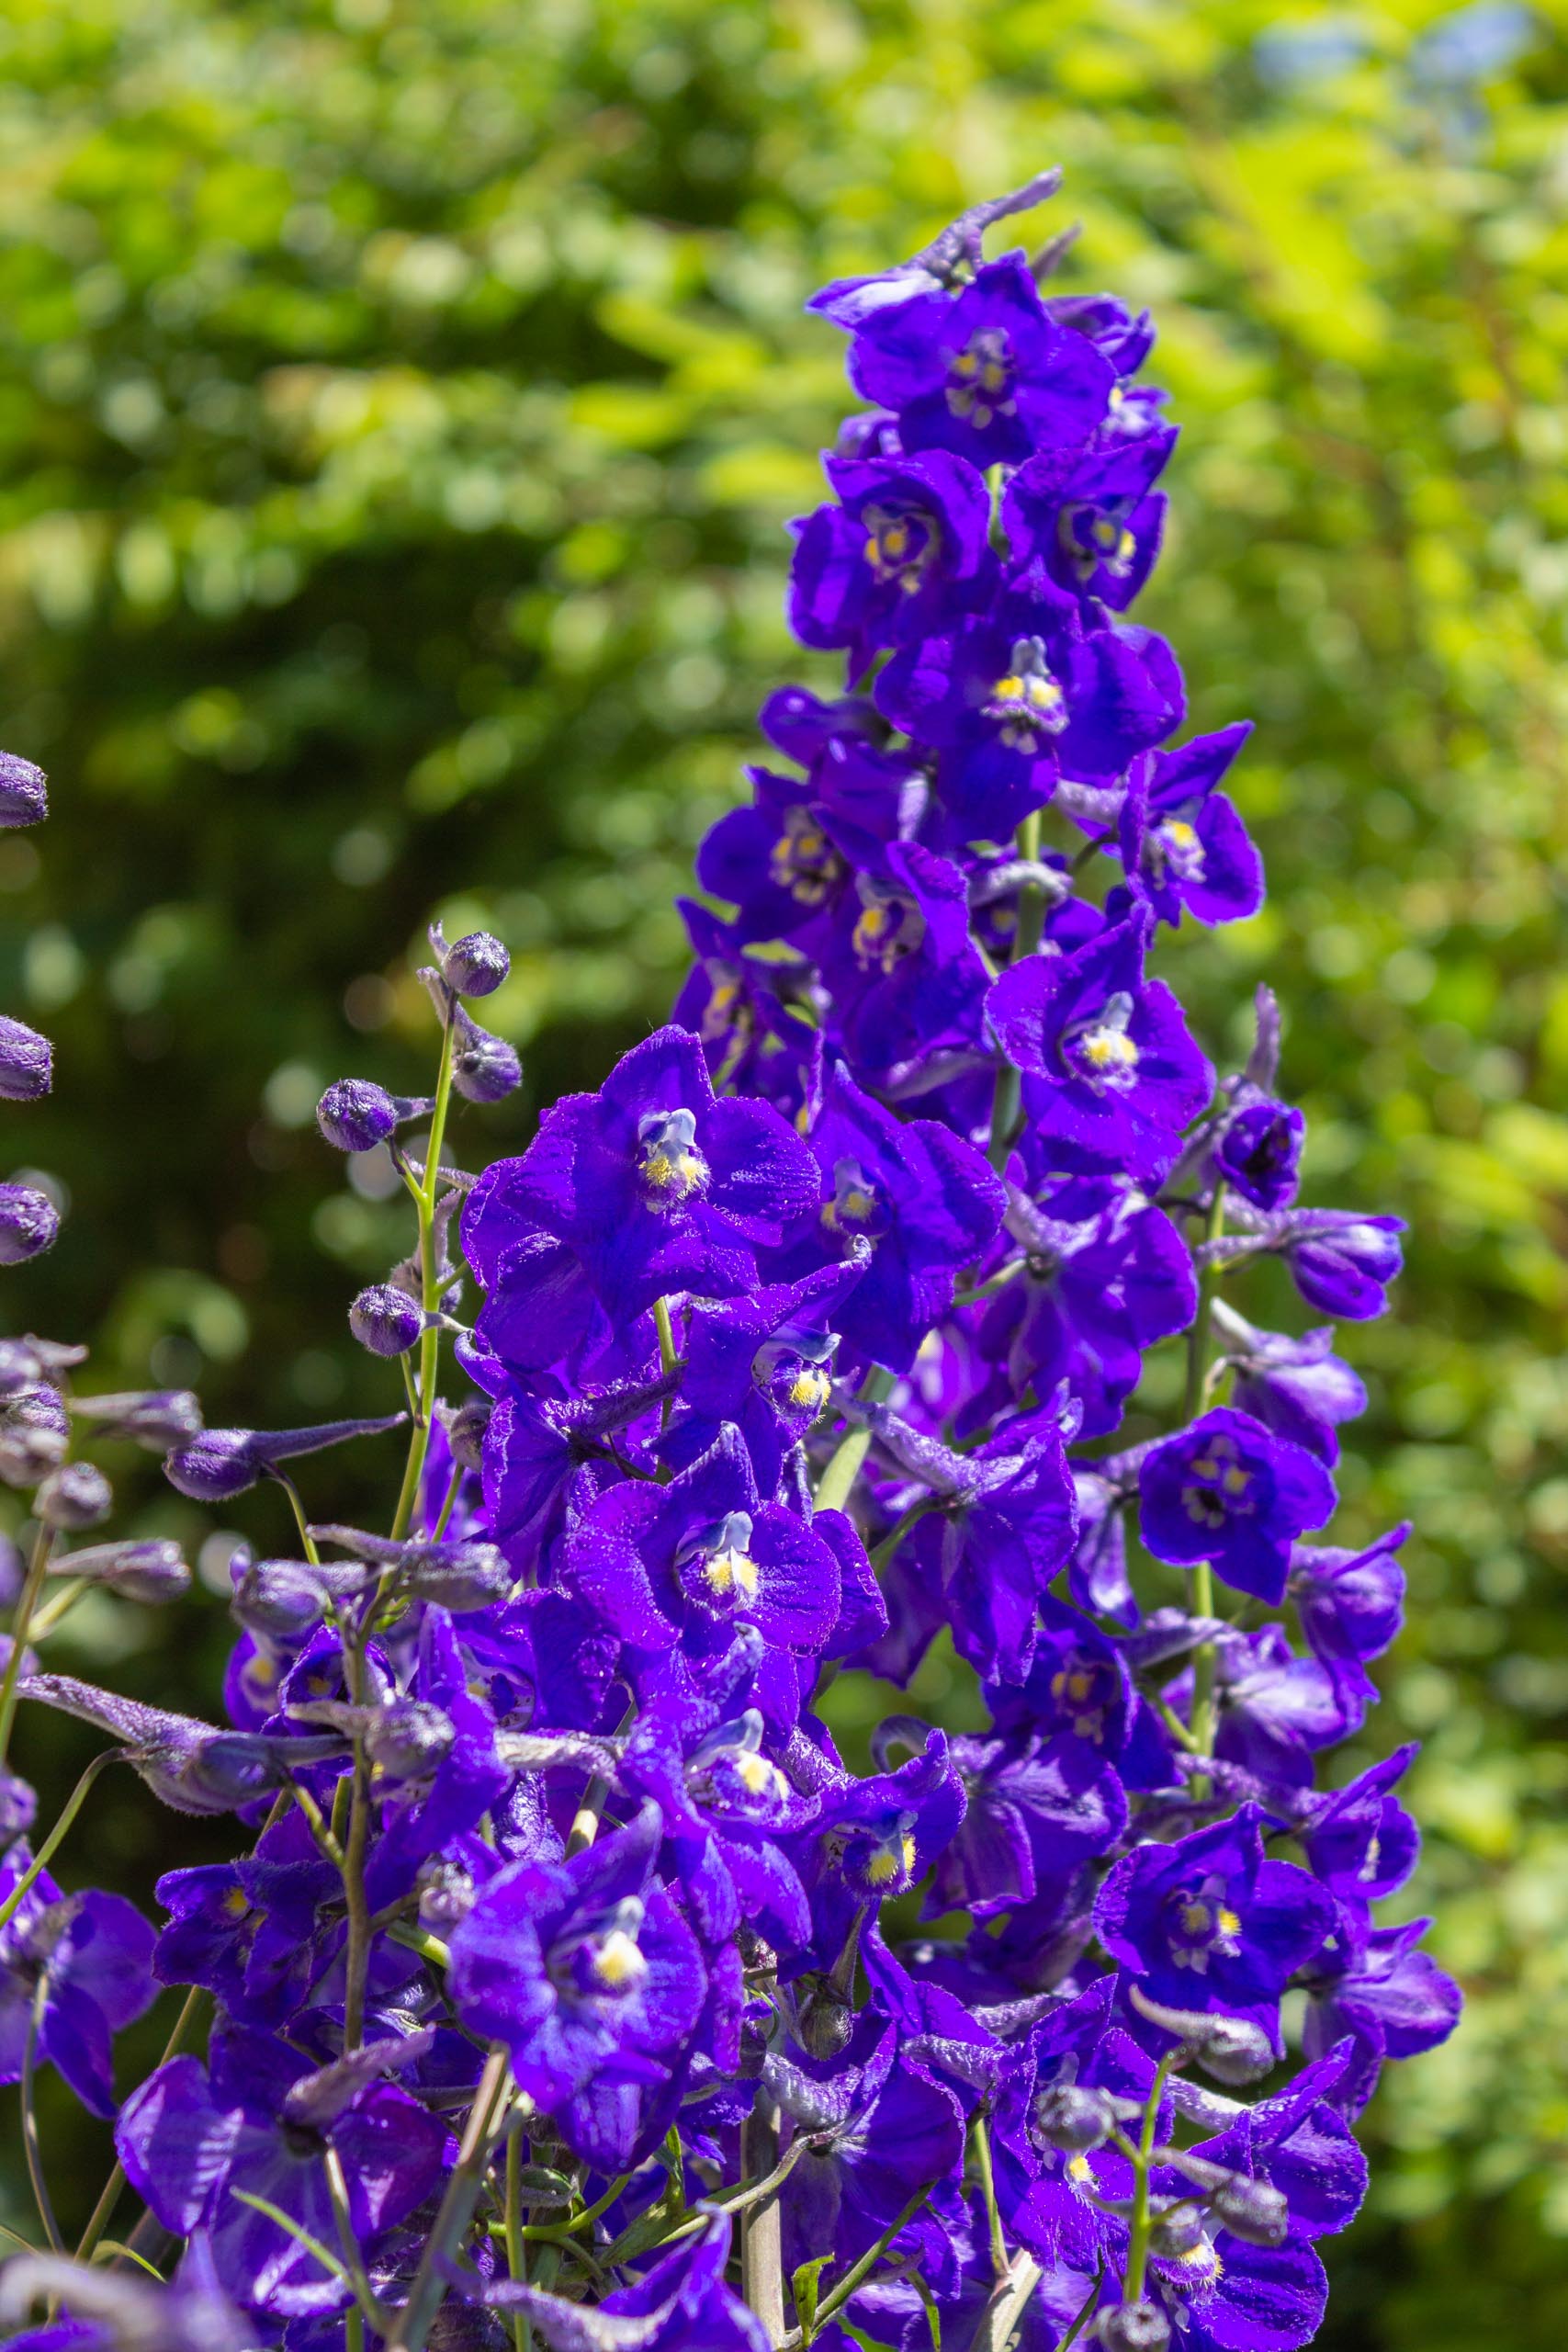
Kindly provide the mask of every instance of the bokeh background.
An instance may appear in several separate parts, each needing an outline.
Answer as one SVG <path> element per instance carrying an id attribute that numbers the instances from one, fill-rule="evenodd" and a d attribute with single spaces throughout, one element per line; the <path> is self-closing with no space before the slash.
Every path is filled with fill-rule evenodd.
<path id="1" fill-rule="evenodd" d="M 404 1247 L 394 1204 L 347 1187 L 310 1118 L 321 1084 L 348 1070 L 420 1091 L 432 1046 L 409 956 L 431 908 L 506 936 L 516 972 L 491 1010 L 528 1055 L 527 1095 L 458 1131 L 467 1156 L 512 1148 L 542 1100 L 598 1075 L 667 1005 L 684 952 L 671 904 L 703 829 L 738 797 L 758 699 L 788 672 L 782 522 L 817 499 L 815 456 L 843 405 L 840 340 L 800 311 L 823 277 L 909 251 L 962 205 L 1061 160 L 1067 191 L 1031 229 L 1084 223 L 1063 285 L 1155 304 L 1181 442 L 1168 556 L 1144 614 L 1177 639 L 1199 728 L 1257 717 L 1238 793 L 1270 868 L 1267 912 L 1179 956 L 1212 1046 L 1235 1051 L 1261 977 L 1288 1007 L 1287 1082 L 1310 1114 L 1312 1197 L 1404 1214 L 1415 1234 L 1393 1318 L 1348 1336 L 1375 1402 L 1343 1464 L 1348 1530 L 1414 1518 L 1412 1623 L 1386 1667 L 1378 1741 L 1427 1740 L 1414 1796 L 1430 1834 L 1417 1897 L 1472 2001 L 1461 2034 L 1379 2096 L 1369 2212 L 1330 2252 L 1337 2291 L 1324 2344 L 1376 2352 L 1568 2341 L 1568 972 L 1563 964 L 1563 613 L 1568 601 L 1568 7 L 1273 7 L 1245 0 L 5 0 L 0 11 L 0 740 L 51 770 L 55 814 L 42 834 L 0 836 L 0 1001 L 59 1040 L 53 1102 L 7 1119 L 6 1162 L 46 1169 L 73 1204 L 56 1255 L 10 1279 L 6 1327 L 92 1339 L 94 1384 L 193 1382 L 215 1419 L 299 1421 L 399 1401 L 346 1339 L 344 1300 Z M 170 1616 L 84 1606 L 60 1662 L 209 1712 L 226 1627 L 208 1592 Z M 66 1875 L 130 1884 L 209 1847 L 112 1775 Z M 42 2114 L 68 2218 L 96 2194 L 106 2143 L 51 2094 Z M 20 1761 L 58 1794 L 96 1742 L 29 1721 Z M 205 1536 L 130 1453 L 115 1465 L 144 1525 Z M 251 1498 L 233 1521 L 279 1547 L 284 1530 Z M 349 1508 L 386 1465 L 344 1455 Z"/>

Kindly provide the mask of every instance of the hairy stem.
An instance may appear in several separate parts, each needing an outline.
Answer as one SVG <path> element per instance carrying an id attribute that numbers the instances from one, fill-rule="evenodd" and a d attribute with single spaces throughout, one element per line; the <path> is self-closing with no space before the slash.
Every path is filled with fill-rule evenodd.
<path id="1" fill-rule="evenodd" d="M 1004 1054 L 998 1066 L 993 1096 L 988 1158 L 999 1174 L 1005 1168 L 1019 1119 L 1021 1097 L 1021 1071 Z M 1018 963 L 1035 952 L 1041 941 L 1046 908 L 1045 893 L 1037 882 L 1025 882 L 1019 892 L 1016 923 L 1010 962 Z M 1019 857 L 1035 864 L 1039 860 L 1041 846 L 1041 817 L 1037 810 L 1023 819 L 1016 836 Z"/>
<path id="2" fill-rule="evenodd" d="M 1197 1310 L 1189 1336 L 1182 1422 L 1189 1425 L 1201 1411 L 1210 1369 L 1213 1299 L 1218 1278 L 1218 1268 L 1212 1263 L 1204 1265 L 1199 1274 Z M 1215 1729 L 1214 1688 L 1216 1656 L 1213 1642 L 1206 1641 L 1195 1652 L 1191 1728 L 1193 1747 L 1199 1755 L 1213 1755 Z M 1213 1583 L 1211 1564 L 1207 1560 L 1198 1563 L 1192 1576 L 1191 1597 L 1193 1614 L 1207 1618 L 1213 1614 Z M 1206 1225 L 1205 1238 L 1215 1239 L 1224 1232 L 1225 1193 L 1223 1182 L 1216 1181 Z M 1208 1781 L 1201 1776 L 1192 1785 L 1200 1798 L 1208 1794 Z"/>
<path id="3" fill-rule="evenodd" d="M 782 2344 L 785 2332 L 781 2210 L 776 2192 L 745 2210 L 741 2219 L 741 2262 L 742 2293 L 773 2346 Z M 761 2178 L 776 2171 L 779 2160 L 779 2109 L 771 2093 L 760 2086 L 751 2112 L 741 2126 L 740 2169 L 743 2179 Z"/>
<path id="4" fill-rule="evenodd" d="M 1124 2303 L 1135 2303 L 1143 2300 L 1152 2220 L 1149 2192 L 1149 2170 L 1156 2135 L 1158 2110 L 1168 2075 L 1177 2052 L 1173 2051 L 1160 2060 L 1145 2112 L 1139 2142 L 1134 2159 L 1134 2182 L 1127 2260 L 1122 2289 Z"/>
<path id="5" fill-rule="evenodd" d="M 5 1763 L 17 1708 L 17 1688 L 32 1619 L 50 1563 L 54 1537 L 54 1530 L 40 1521 L 36 1532 L 24 1584 L 15 1610 L 10 1633 L 10 1648 L 0 1686 L 0 1767 Z"/>
<path id="6" fill-rule="evenodd" d="M 454 1028 L 450 1009 L 445 1023 L 423 1182 L 413 1190 L 417 1214 L 423 1306 L 427 1316 L 439 1307 L 441 1292 L 434 1216 L 444 1137 L 451 1094 Z M 429 1444 L 439 1365 L 440 1330 L 434 1326 L 423 1332 L 420 1341 L 417 1410 L 413 1423 L 402 1485 L 390 1532 L 397 1541 L 407 1535 L 416 1504 Z"/>

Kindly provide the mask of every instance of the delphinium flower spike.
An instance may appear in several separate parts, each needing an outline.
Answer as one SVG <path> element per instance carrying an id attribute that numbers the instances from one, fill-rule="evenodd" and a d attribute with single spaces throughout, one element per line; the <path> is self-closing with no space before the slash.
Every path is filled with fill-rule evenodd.
<path id="1" fill-rule="evenodd" d="M 128 2187 L 188 2250 L 156 2319 L 172 2345 L 209 2289 L 265 2352 L 538 2340 L 560 2352 L 941 2341 L 983 2352 L 1094 2338 L 1106 2352 L 1293 2352 L 1315 2333 L 1325 2292 L 1315 2241 L 1353 2219 L 1367 2177 L 1353 2129 L 1382 2066 L 1442 2040 L 1459 1997 L 1410 1925 L 1378 1920 L 1417 1859 L 1401 1753 L 1335 1788 L 1321 1759 L 1365 1724 L 1404 1603 L 1398 1532 L 1337 1540 L 1337 1433 L 1366 1398 L 1328 1324 L 1381 1312 L 1400 1260 L 1396 1217 L 1299 1203 L 1303 1133 L 1279 1007 L 1263 989 L 1245 1067 L 1216 1069 L 1172 986 L 1190 929 L 1256 913 L 1264 876 L 1233 776 L 1247 723 L 1181 740 L 1186 691 L 1173 648 L 1131 616 L 1159 555 L 1177 428 L 1145 375 L 1155 330 L 1117 299 L 1054 290 L 1067 243 L 986 256 L 987 232 L 1054 192 L 1050 174 L 963 215 L 911 260 L 821 293 L 863 400 L 826 462 L 828 497 L 795 527 L 788 609 L 803 642 L 845 654 L 842 697 L 781 685 L 761 714 L 771 758 L 698 852 L 693 968 L 672 1023 L 631 1047 L 601 1085 L 547 1108 L 526 1149 L 468 1174 L 448 1138 L 519 1083 L 518 1057 L 463 1001 L 507 995 L 502 944 L 433 925 L 423 978 L 440 1032 L 428 1094 L 340 1079 L 317 1113 L 333 1148 L 388 1152 L 412 1199 L 413 1248 L 347 1310 L 404 1415 L 273 1433 L 181 1426 L 181 1398 L 71 1398 L 72 1363 L 36 1340 L 0 1346 L 0 1476 L 36 1494 L 39 1536 L 0 1703 L 62 1707 L 99 1726 L 171 1807 L 235 1814 L 238 1851 L 165 1873 L 152 1975 L 216 2004 L 206 2060 L 179 2046 L 121 2104 L 118 2143 Z M 164 1443 L 181 1493 L 220 1503 L 299 1458 L 299 1557 L 236 1554 L 224 1725 L 135 1704 L 49 1667 L 47 1579 L 156 1589 L 176 1566 L 107 1538 L 54 1558 L 99 1506 L 69 1446 L 112 1430 Z M 110 2033 L 146 1996 L 147 1932 L 46 1883 L 27 1842 L 29 1792 L 7 1782 L 18 2052 L 106 2101 Z M 907 1689 L 935 1642 L 950 1642 L 988 1721 L 954 1738 L 905 1699 L 856 1770 L 831 1734 L 833 1680 L 858 1668 Z M 403 1426 L 402 1482 L 380 1516 L 323 1499 L 337 1440 Z M 1260 1329 L 1251 1269 L 1280 1258 L 1316 1324 Z M 120 2323 L 60 2266 L 21 2272 L 89 2330 Z M 1175 1354 L 1168 1425 L 1126 1419 L 1153 1350 Z M 12 1098 L 38 1091 L 47 1049 L 13 1023 L 0 1042 Z M 0 1207 L 0 1256 L 27 1254 L 29 1209 Z M 0 819 L 34 789 L 0 767 Z"/>

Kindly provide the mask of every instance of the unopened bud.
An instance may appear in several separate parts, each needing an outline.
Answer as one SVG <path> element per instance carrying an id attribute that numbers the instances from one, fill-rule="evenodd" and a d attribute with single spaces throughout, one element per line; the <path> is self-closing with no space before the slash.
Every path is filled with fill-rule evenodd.
<path id="1" fill-rule="evenodd" d="M 432 1702 L 407 1700 L 394 1702 L 370 1722 L 365 1735 L 365 1751 L 369 1761 L 383 1777 L 399 1781 L 426 1779 L 449 1752 L 457 1736 L 451 1717 Z"/>
<path id="2" fill-rule="evenodd" d="M 1087 2154 L 1100 2147 L 1109 2136 L 1116 2118 L 1111 2101 L 1102 2090 L 1068 2084 L 1054 2084 L 1042 2090 L 1034 2100 L 1030 2125 L 1031 2135 L 1036 2142 L 1070 2154 Z"/>
<path id="3" fill-rule="evenodd" d="M 373 1081 L 346 1078 L 329 1086 L 317 1105 L 317 1124 L 326 1142 L 346 1154 L 368 1151 L 389 1139 L 401 1122 L 423 1114 L 433 1107 L 429 1098 L 396 1098 Z"/>
<path id="4" fill-rule="evenodd" d="M 1191 2252 L 1201 2243 L 1204 2233 L 1202 2210 L 1194 2200 L 1183 2199 L 1166 2206 L 1153 2216 L 1150 2228 L 1150 2250 L 1162 2258 L 1179 2258 Z"/>
<path id="5" fill-rule="evenodd" d="M 28 760 L 9 752 L 0 752 L 0 828 L 14 829 L 28 826 L 42 820 L 48 814 L 46 773 Z"/>
<path id="6" fill-rule="evenodd" d="M 482 1446 L 493 1410 L 491 1400 L 479 1397 L 470 1397 L 452 1414 L 446 1424 L 448 1442 L 454 1462 L 464 1469 L 478 1470 L 482 1466 Z"/>
<path id="7" fill-rule="evenodd" d="M 42 1385 L 8 1398 L 0 1411 L 0 1478 L 17 1487 L 30 1487 L 63 1459 L 69 1442 L 71 1421 L 63 1400 L 54 1387 Z"/>
<path id="8" fill-rule="evenodd" d="M 354 1336 L 370 1353 L 388 1358 L 402 1355 L 417 1343 L 424 1328 L 424 1316 L 419 1305 L 406 1293 L 389 1283 L 369 1285 L 356 1295 L 348 1310 L 348 1320 Z"/>
<path id="9" fill-rule="evenodd" d="M 129 1599 L 148 1603 L 159 1603 L 181 1597 L 190 1587 L 191 1574 L 177 1541 L 148 1537 L 87 1547 L 62 1556 L 56 1563 L 56 1572 L 106 1585 Z"/>
<path id="10" fill-rule="evenodd" d="M 1147 2301 L 1110 2307 L 1101 2311 L 1096 2323 L 1096 2335 L 1105 2352 L 1164 2352 L 1171 2335 L 1169 2323 L 1158 2306 Z"/>
<path id="11" fill-rule="evenodd" d="M 452 1082 L 457 1092 L 471 1102 L 492 1102 L 502 1099 L 521 1083 L 522 1067 L 519 1056 L 509 1044 L 479 1027 L 459 1006 L 454 1012 L 454 1044 Z"/>
<path id="12" fill-rule="evenodd" d="M 445 1938 L 467 1917 L 475 1901 L 476 1890 L 470 1871 L 459 1862 L 445 1860 L 427 1863 L 421 1873 L 418 1908 L 421 1924 L 433 1933 Z"/>
<path id="13" fill-rule="evenodd" d="M 36 1793 L 29 1783 L 6 1770 L 0 1769 L 0 1849 L 8 1847 L 16 1838 L 30 1832 L 36 1817 L 37 1806 Z"/>
<path id="14" fill-rule="evenodd" d="M 846 2046 L 853 2030 L 853 2012 L 844 1995 L 825 1976 L 812 1976 L 807 1979 L 796 1998 L 796 2017 L 799 2038 L 808 2055 L 824 2062 L 839 2055 Z"/>
<path id="15" fill-rule="evenodd" d="M 1257 2081 L 1275 2064 L 1275 2054 L 1266 2034 L 1252 2021 L 1206 2011 L 1183 2011 L 1154 2000 L 1135 1983 L 1129 1987 L 1128 2000 L 1135 2011 L 1163 2030 L 1178 2037 L 1187 2045 L 1173 2062 L 1180 2066 L 1190 2058 L 1214 2081 L 1235 2087 Z"/>
<path id="16" fill-rule="evenodd" d="M 105 1435 L 130 1438 L 151 1451 L 163 1451 L 197 1436 L 203 1427 L 199 1399 L 189 1390 L 127 1393 L 73 1398 L 73 1409 L 78 1416 L 98 1423 Z"/>
<path id="17" fill-rule="evenodd" d="M 58 1237 L 61 1220 L 57 1207 L 45 1193 L 36 1188 L 12 1182 L 0 1184 L 0 1264 L 9 1265 L 24 1263 L 50 1250 Z"/>
<path id="18" fill-rule="evenodd" d="M 79 1532 L 102 1522 L 112 1508 L 112 1488 L 101 1471 L 88 1463 L 67 1464 L 51 1472 L 37 1490 L 34 1506 L 40 1521 L 58 1530 Z"/>
<path id="19" fill-rule="evenodd" d="M 49 1039 L 22 1023 L 8 1016 L 0 1016 L 0 1099 L 19 1102 L 39 1099 L 50 1093 L 52 1080 L 52 1049 Z"/>
<path id="20" fill-rule="evenodd" d="M 430 926 L 430 938 L 440 965 L 442 978 L 458 996 L 483 997 L 494 991 L 507 978 L 510 968 L 510 956 L 499 939 L 485 931 L 466 934 L 448 947 L 439 924 Z"/>
<path id="21" fill-rule="evenodd" d="M 1213 2220 L 1249 2245 L 1269 2248 L 1281 2245 L 1289 2230 L 1289 2211 L 1284 2195 L 1266 2182 L 1234 2174 L 1212 2192 L 1209 2203 Z"/>

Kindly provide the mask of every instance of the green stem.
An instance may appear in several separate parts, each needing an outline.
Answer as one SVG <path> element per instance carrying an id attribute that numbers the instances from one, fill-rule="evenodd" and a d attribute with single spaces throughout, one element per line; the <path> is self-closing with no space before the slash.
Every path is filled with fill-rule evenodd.
<path id="1" fill-rule="evenodd" d="M 840 1442 L 821 1476 L 814 1498 L 817 1509 L 844 1509 L 872 1444 L 872 1431 L 862 1424 L 851 1429 Z M 883 1402 L 896 1384 L 894 1375 L 875 1366 L 863 1383 L 861 1394 L 863 1401 Z"/>
<path id="2" fill-rule="evenodd" d="M 1196 1315 L 1188 1340 L 1187 1368 L 1182 1416 L 1184 1424 L 1190 1424 L 1201 1410 L 1210 1367 L 1213 1298 L 1218 1278 L 1218 1267 L 1211 1261 L 1200 1271 Z M 1198 1755 L 1213 1755 L 1215 1733 L 1214 1690 L 1216 1654 L 1213 1641 L 1202 1643 L 1194 1656 L 1194 1677 L 1191 1723 L 1192 1745 Z M 1205 1618 L 1213 1616 L 1213 1582 L 1211 1564 L 1205 1560 L 1196 1565 L 1192 1575 L 1191 1596 L 1193 1614 Z M 1218 1238 L 1224 1230 L 1225 1198 L 1224 1184 L 1217 1180 L 1206 1223 L 1205 1239 Z M 1208 1781 L 1200 1775 L 1192 1783 L 1195 1795 L 1207 1796 Z"/>
<path id="3" fill-rule="evenodd" d="M 970 2128 L 971 2145 L 986 2206 L 989 2234 L 989 2245 L 994 2277 L 999 2283 L 1009 2276 L 1010 2263 L 997 2198 L 987 2126 L 985 2115 L 977 2110 Z"/>
<path id="4" fill-rule="evenodd" d="M 386 2352 L 422 2352 L 448 2288 L 444 2268 L 455 2254 L 471 2221 L 489 2161 L 492 2142 L 513 2097 L 506 2051 L 498 2044 L 491 2052 L 478 2085 L 458 2156 L 410 2290 L 408 2301 L 387 2340 Z"/>
<path id="5" fill-rule="evenodd" d="M 1021 1071 L 1004 1054 L 998 1063 L 993 1096 L 988 1158 L 998 1173 L 1004 1170 L 1020 1115 Z M 1045 892 L 1038 883 L 1029 881 L 1021 888 L 1010 963 L 1015 965 L 1034 953 L 1040 944 L 1046 909 Z M 1036 810 L 1023 820 L 1016 835 L 1019 858 L 1037 863 L 1041 849 L 1041 816 Z"/>
<path id="6" fill-rule="evenodd" d="M 119 1758 L 120 1750 L 113 1748 L 102 1752 L 86 1766 L 57 1820 L 29 1866 L 0 1906 L 0 1929 L 9 1921 L 58 1849 L 100 1772 Z"/>
<path id="7" fill-rule="evenodd" d="M 1134 2159 L 1134 2183 L 1127 2261 L 1122 2298 L 1126 2304 L 1143 2301 L 1152 2222 L 1149 2194 L 1149 2172 L 1160 2100 L 1177 2051 L 1171 2051 L 1159 2063 L 1145 2109 L 1138 2147 Z"/>
<path id="8" fill-rule="evenodd" d="M 39 1596 L 49 1567 L 54 1535 L 53 1529 L 40 1521 L 37 1530 L 25 1582 L 15 1611 L 10 1630 L 10 1650 L 0 1684 L 0 1767 L 5 1764 L 17 1702 L 17 1692 L 22 1660 Z"/>
<path id="9" fill-rule="evenodd" d="M 454 1029 L 449 1013 L 444 1029 L 423 1183 L 414 1189 L 418 1223 L 423 1307 L 428 1316 L 435 1313 L 441 1301 L 434 1230 L 434 1212 L 439 1182 L 441 1155 L 451 1094 Z M 390 1532 L 395 1541 L 403 1539 L 412 1522 L 427 1453 L 434 1405 L 441 1333 L 434 1325 L 423 1331 L 420 1342 L 417 1409 L 400 1496 Z"/>
<path id="10" fill-rule="evenodd" d="M 127 2179 L 123 2168 L 117 2161 L 77 2247 L 75 2258 L 80 2264 L 87 2262 L 99 2244 Z M 207 1997 L 206 1988 L 198 1986 L 189 1990 L 158 2064 L 164 2065 L 182 2052 L 198 2019 Z"/>
<path id="11" fill-rule="evenodd" d="M 506 2153 L 504 2223 L 505 2242 L 509 2276 L 514 2282 L 526 2283 L 527 2258 L 521 2215 L 521 2177 L 523 2124 L 519 2118 L 508 2137 Z M 525 2313 L 514 2311 L 510 2321 L 514 2352 L 529 2352 L 529 2324 Z"/>
<path id="12" fill-rule="evenodd" d="M 438 1542 L 444 1537 L 453 1511 L 464 1475 L 464 1466 L 458 1463 L 454 1467 L 439 1515 L 432 1533 L 432 1542 Z"/>
<path id="13" fill-rule="evenodd" d="M 287 1495 L 296 1522 L 306 1561 L 311 1565 L 319 1565 L 319 1554 L 310 1530 L 301 1498 L 292 1477 L 276 1464 L 269 1465 L 269 1475 Z"/>
<path id="14" fill-rule="evenodd" d="M 930 2195 L 932 2184 L 928 2184 L 914 2195 L 902 2211 L 818 2306 L 816 2320 L 818 2329 L 845 2305 L 869 2276 L 888 2247 Z"/>
<path id="15" fill-rule="evenodd" d="M 30 1638 L 36 1645 L 51 1634 L 82 1597 L 93 1588 L 93 1579 L 78 1577 L 63 1583 L 46 1604 L 35 1613 L 30 1630 Z M 65 1566 L 63 1562 L 56 1565 Z"/>
<path id="16" fill-rule="evenodd" d="M 20 2085 L 21 2124 L 27 2168 L 48 2245 L 54 2253 L 62 2255 L 65 2251 L 49 2194 L 39 2140 L 34 2093 L 38 2039 L 41 2029 L 42 2014 L 50 1985 L 48 1969 L 41 1969 L 31 2004 L 28 2026 L 24 2048 Z"/>

